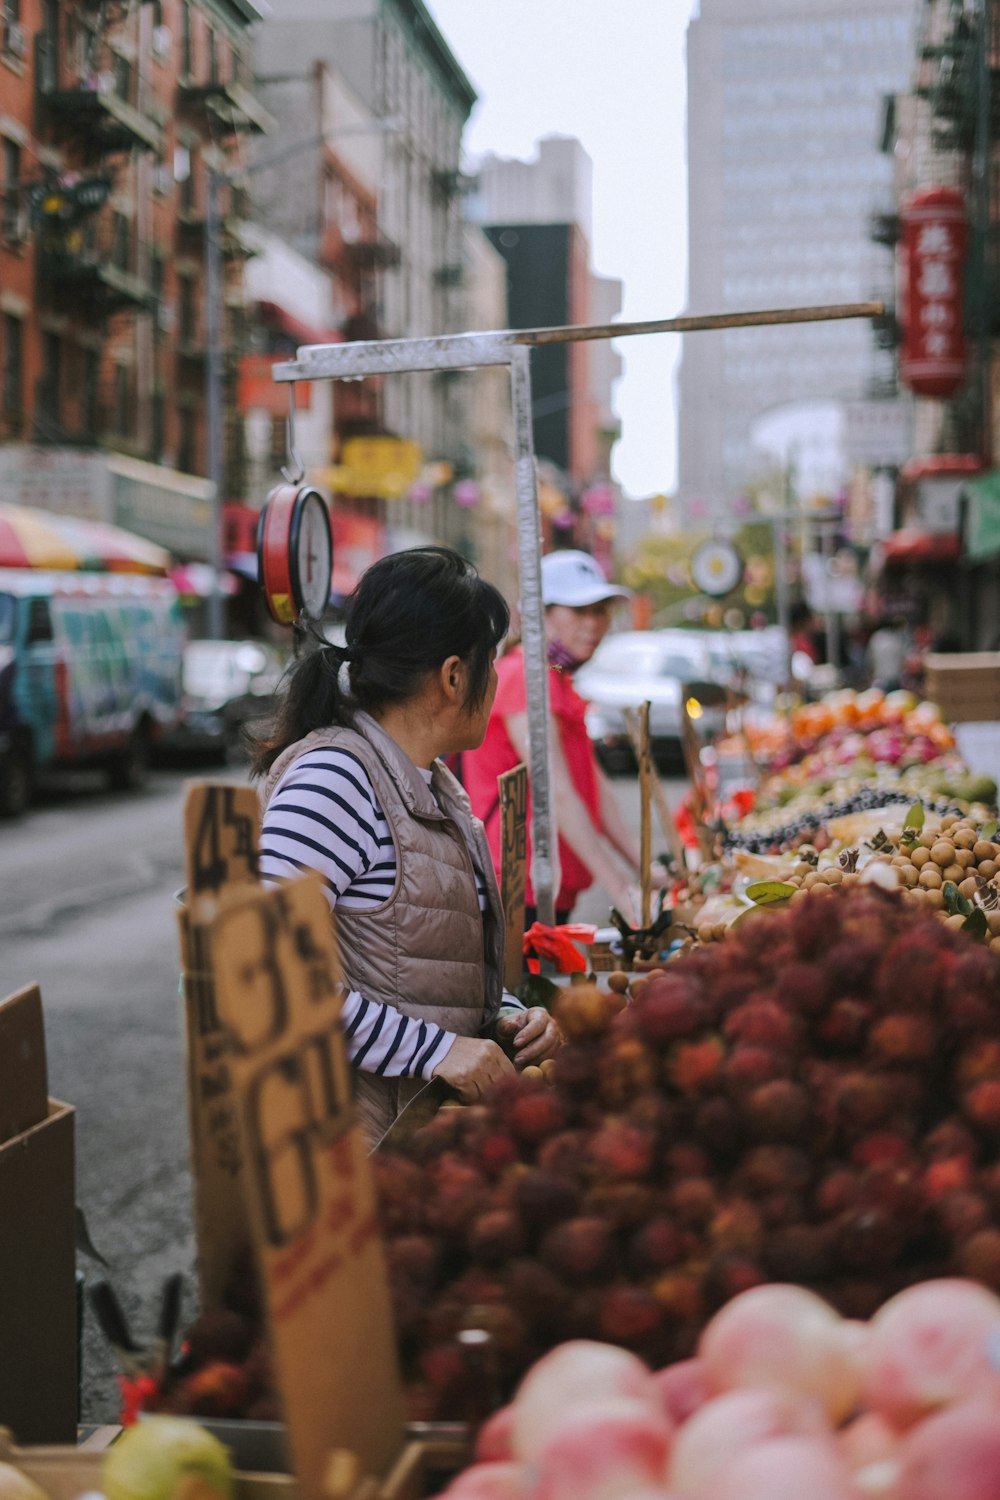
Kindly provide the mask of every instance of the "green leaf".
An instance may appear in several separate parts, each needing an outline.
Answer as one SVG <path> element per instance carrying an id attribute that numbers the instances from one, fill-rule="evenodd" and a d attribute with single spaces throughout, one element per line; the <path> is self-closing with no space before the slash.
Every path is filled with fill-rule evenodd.
<path id="1" fill-rule="evenodd" d="M 747 887 L 745 895 L 758 906 L 778 904 L 787 900 L 796 892 L 797 887 L 781 881 L 771 880 L 757 882 Z"/>
<path id="2" fill-rule="evenodd" d="M 951 915 L 959 912 L 962 899 L 957 887 L 952 881 L 945 881 L 941 888 L 945 906 Z"/>
<path id="3" fill-rule="evenodd" d="M 560 987 L 546 977 L 539 974 L 528 974 L 514 992 L 526 1007 L 541 1006 L 548 1009 L 560 991 Z"/>
<path id="4" fill-rule="evenodd" d="M 980 838 L 985 841 L 992 841 L 995 837 L 999 826 L 995 820 L 983 825 L 980 831 Z"/>
<path id="5" fill-rule="evenodd" d="M 912 828 L 917 830 L 918 832 L 923 829 L 925 821 L 925 810 L 921 802 L 917 802 L 912 804 L 907 813 L 904 822 L 904 829 Z"/>
<path id="6" fill-rule="evenodd" d="M 988 927 L 986 915 L 982 908 L 974 907 L 963 923 L 961 930 L 970 932 L 973 936 L 980 937 L 984 936 Z"/>

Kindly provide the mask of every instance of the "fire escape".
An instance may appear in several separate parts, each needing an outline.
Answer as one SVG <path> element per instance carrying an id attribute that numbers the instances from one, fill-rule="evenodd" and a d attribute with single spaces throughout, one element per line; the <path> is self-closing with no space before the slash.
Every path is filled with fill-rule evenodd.
<path id="1" fill-rule="evenodd" d="M 164 134 L 156 115 L 151 87 L 135 62 L 126 33 L 132 6 L 101 0 L 84 0 L 74 7 L 46 7 L 46 23 L 34 38 L 35 122 L 38 136 L 63 152 L 66 170 L 51 173 L 28 192 L 36 234 L 36 277 L 40 304 L 105 331 L 109 318 L 118 315 L 155 312 L 157 297 L 151 278 L 149 247 L 139 241 L 133 216 L 122 209 L 115 196 L 126 161 L 140 151 L 163 152 Z M 88 355 L 87 383 L 75 423 L 67 424 L 62 411 L 58 362 L 54 353 L 35 387 L 35 441 L 90 444 L 124 425 L 123 408 L 136 394 L 126 388 L 128 375 L 117 371 L 113 390 L 99 387 L 99 358 Z"/>

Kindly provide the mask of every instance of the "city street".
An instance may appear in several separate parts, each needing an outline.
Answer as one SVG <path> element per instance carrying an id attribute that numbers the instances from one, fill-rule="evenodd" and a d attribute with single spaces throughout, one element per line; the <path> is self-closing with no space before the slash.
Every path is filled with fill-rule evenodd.
<path id="1" fill-rule="evenodd" d="M 25 819 L 0 826 L 5 875 L 0 885 L 0 941 L 4 995 L 36 980 L 40 985 L 46 1022 L 50 1092 L 76 1107 L 77 1191 L 94 1243 L 111 1264 L 108 1272 L 84 1256 L 78 1263 L 89 1282 L 109 1274 L 138 1336 L 151 1335 L 159 1284 L 173 1270 L 187 1275 L 186 1318 L 193 1312 L 195 1283 L 174 894 L 183 884 L 181 812 L 184 780 L 194 771 L 157 771 L 144 791 L 129 797 L 105 793 L 99 777 L 82 774 L 51 786 Z M 83 1420 L 112 1421 L 119 1407 L 112 1356 L 88 1313 L 85 1323 Z M 608 919 L 606 897 L 594 890 L 579 903 L 577 918 L 602 924 Z M 637 827 L 637 782 L 632 778 L 615 781 L 627 817 Z M 667 783 L 672 798 L 680 784 Z"/>

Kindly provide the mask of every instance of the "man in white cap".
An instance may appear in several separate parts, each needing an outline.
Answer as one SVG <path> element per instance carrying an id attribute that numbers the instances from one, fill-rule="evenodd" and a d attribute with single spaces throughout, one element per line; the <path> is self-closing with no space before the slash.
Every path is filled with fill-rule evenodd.
<path id="1" fill-rule="evenodd" d="M 624 822 L 611 783 L 600 769 L 585 725 L 585 702 L 574 689 L 571 675 L 591 657 L 609 629 L 613 605 L 631 592 L 608 581 L 594 557 L 580 550 L 562 550 L 545 555 L 540 563 L 549 667 L 550 737 L 554 784 L 553 797 L 559 833 L 560 889 L 556 898 L 556 923 L 568 922 L 577 897 L 597 879 L 615 906 L 628 918 L 631 908 L 630 888 L 639 884 L 639 844 Z M 501 835 L 497 777 L 523 760 L 528 763 L 527 705 L 522 648 L 516 645 L 497 664 L 498 686 L 485 739 L 480 749 L 463 755 L 461 773 L 474 812 L 484 823 L 495 865 L 499 872 Z M 534 899 L 529 877 L 526 899 L 526 924 L 535 919 Z"/>

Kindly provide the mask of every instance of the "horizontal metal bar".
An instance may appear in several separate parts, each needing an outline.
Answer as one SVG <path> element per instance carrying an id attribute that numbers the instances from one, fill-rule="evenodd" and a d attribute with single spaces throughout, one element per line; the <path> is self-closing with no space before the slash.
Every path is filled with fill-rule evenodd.
<path id="1" fill-rule="evenodd" d="M 381 340 L 299 347 L 295 361 L 273 367 L 273 378 L 279 382 L 327 378 L 347 379 L 417 370 L 458 370 L 510 363 L 512 347 L 577 342 L 667 332 L 680 333 L 877 317 L 886 311 L 883 302 L 868 302 L 702 315 L 685 315 L 663 320 L 476 332 L 419 339 Z"/>

